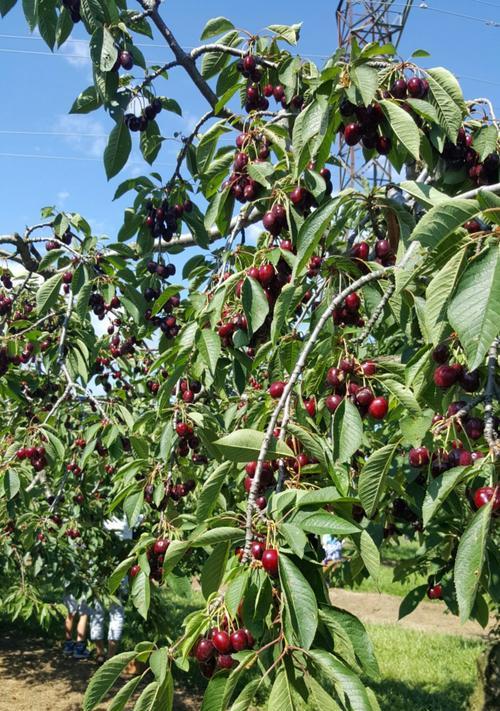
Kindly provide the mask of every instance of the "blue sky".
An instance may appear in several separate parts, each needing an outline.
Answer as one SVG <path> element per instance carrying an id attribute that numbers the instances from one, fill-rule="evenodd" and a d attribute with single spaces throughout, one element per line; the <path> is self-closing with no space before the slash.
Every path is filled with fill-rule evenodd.
<path id="1" fill-rule="evenodd" d="M 112 197 L 118 183 L 123 179 L 149 171 L 136 149 L 124 172 L 108 184 L 100 158 L 112 123 L 102 111 L 83 116 L 69 116 L 67 112 L 77 94 L 91 82 L 85 42 L 70 41 L 54 56 L 38 37 L 30 37 L 20 5 L 0 22 L 0 83 L 1 87 L 0 158 L 2 181 L 0 204 L 0 234 L 20 229 L 37 221 L 41 205 L 55 204 L 60 208 L 79 212 L 89 219 L 96 233 L 114 235 L 120 224 L 127 197 L 113 203 Z M 424 48 L 432 54 L 431 59 L 421 60 L 424 66 L 446 65 L 459 76 L 466 98 L 489 96 L 500 113 L 500 78 L 498 72 L 500 29 L 500 2 L 481 0 L 443 0 L 419 3 L 411 13 L 400 47 L 401 55 L 409 57 L 413 49 Z M 226 0 L 168 0 L 163 11 L 164 18 L 184 46 L 192 47 L 200 43 L 198 38 L 207 18 L 225 15 L 238 26 L 257 32 L 267 24 L 304 21 L 299 52 L 320 62 L 336 48 L 335 1 L 317 0 L 308 3 L 289 0 L 230 2 Z M 162 112 L 160 122 L 163 136 L 172 136 L 175 131 L 187 131 L 207 107 L 181 69 L 174 69 L 169 80 L 157 83 L 157 93 L 176 98 L 184 108 L 184 119 Z M 170 176 L 177 149 L 175 141 L 166 141 L 154 166 L 165 178 Z M 160 63 L 172 58 L 160 38 L 155 38 L 152 46 L 141 47 L 148 61 Z M 83 26 L 77 26 L 74 38 L 85 38 Z M 139 38 L 138 42 L 148 44 L 148 38 Z"/>

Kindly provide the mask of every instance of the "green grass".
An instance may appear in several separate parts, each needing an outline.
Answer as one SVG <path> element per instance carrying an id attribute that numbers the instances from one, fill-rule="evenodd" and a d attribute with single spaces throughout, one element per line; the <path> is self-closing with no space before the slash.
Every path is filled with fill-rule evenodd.
<path id="1" fill-rule="evenodd" d="M 379 682 L 367 681 L 376 694 L 382 711 L 457 711 L 466 708 L 467 700 L 474 688 L 476 679 L 476 660 L 482 648 L 481 642 L 460 637 L 435 634 L 403 629 L 395 625 L 368 625 L 368 631 L 373 642 L 381 673 Z"/>

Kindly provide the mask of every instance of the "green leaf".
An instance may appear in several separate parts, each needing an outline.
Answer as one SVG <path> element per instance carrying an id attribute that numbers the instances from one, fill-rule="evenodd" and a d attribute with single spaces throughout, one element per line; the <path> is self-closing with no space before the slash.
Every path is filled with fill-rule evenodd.
<path id="1" fill-rule="evenodd" d="M 439 123 L 446 133 L 449 139 L 454 143 L 456 142 L 458 131 L 462 123 L 462 109 L 456 100 L 461 93 L 458 87 L 458 95 L 456 88 L 458 85 L 452 76 L 441 68 L 428 70 L 427 79 L 429 83 L 430 91 L 429 99 L 436 108 L 439 119 Z"/>
<path id="2" fill-rule="evenodd" d="M 218 497 L 225 480 L 227 472 L 231 465 L 231 462 L 225 462 L 220 465 L 209 475 L 208 479 L 204 482 L 202 491 L 198 499 L 196 511 L 196 520 L 201 523 L 206 520 L 211 514 L 217 502 Z"/>
<path id="3" fill-rule="evenodd" d="M 222 453 L 229 460 L 235 462 L 248 462 L 257 458 L 264 440 L 265 434 L 256 430 L 248 429 L 241 429 L 225 436 L 213 443 Z M 285 442 L 280 441 L 272 436 L 266 456 L 266 459 L 270 460 L 282 457 L 293 457 L 294 455 L 292 451 Z"/>
<path id="4" fill-rule="evenodd" d="M 487 504 L 482 506 L 472 517 L 460 540 L 456 555 L 454 570 L 454 580 L 461 622 L 468 621 L 474 605 L 478 588 L 485 556 L 487 540 L 491 517 L 492 506 L 491 501 Z"/>
<path id="5" fill-rule="evenodd" d="M 281 554 L 279 560 L 279 570 L 281 585 L 285 595 L 287 612 L 290 616 L 293 628 L 300 646 L 305 649 L 309 649 L 314 640 L 318 623 L 318 609 L 315 595 L 311 587 L 301 572 L 287 556 Z"/>
<path id="6" fill-rule="evenodd" d="M 407 98 L 406 103 L 411 106 L 412 109 L 421 116 L 427 121 L 438 124 L 439 122 L 439 118 L 436 109 L 430 102 L 419 99 L 411 98 Z"/>
<path id="7" fill-rule="evenodd" d="M 340 537 L 346 536 L 360 532 L 360 528 L 358 525 L 332 513 L 323 512 L 321 513 L 313 513 L 300 521 L 300 527 L 305 531 L 319 535 L 332 535 Z"/>
<path id="8" fill-rule="evenodd" d="M 10 469 L 4 474 L 3 486 L 8 500 L 12 500 L 18 493 L 20 489 L 20 480 L 18 475 L 15 470 Z"/>
<path id="9" fill-rule="evenodd" d="M 427 207 L 433 207 L 438 204 L 449 201 L 449 196 L 433 187 L 427 184 L 413 181 L 402 181 L 400 184 L 401 189 L 413 196 L 421 203 Z"/>
<path id="10" fill-rule="evenodd" d="M 289 523 L 282 523 L 279 528 L 279 531 L 294 554 L 301 558 L 303 557 L 305 547 L 307 543 L 307 538 L 302 530 L 296 525 Z"/>
<path id="11" fill-rule="evenodd" d="M 320 619 L 328 626 L 332 620 L 337 624 L 341 626 L 346 633 L 356 656 L 361 666 L 366 673 L 373 678 L 377 678 L 380 673 L 373 646 L 369 636 L 361 620 L 351 613 L 346 610 L 331 606 L 328 607 L 322 606 L 319 611 Z"/>
<path id="12" fill-rule="evenodd" d="M 430 481 L 427 489 L 422 507 L 422 514 L 424 526 L 427 526 L 430 521 L 435 514 L 455 487 L 462 480 L 464 472 L 467 468 L 463 467 L 455 467 Z"/>
<path id="13" fill-rule="evenodd" d="M 79 95 L 75 100 L 69 112 L 71 114 L 84 114 L 96 110 L 102 105 L 102 101 L 94 85 L 92 85 L 79 94 Z"/>
<path id="14" fill-rule="evenodd" d="M 39 288 L 36 293 L 37 312 L 40 317 L 50 310 L 52 306 L 56 303 L 59 293 L 62 280 L 62 275 L 58 273 L 46 280 Z"/>
<path id="15" fill-rule="evenodd" d="M 105 662 L 96 672 L 92 677 L 87 687 L 83 701 L 83 711 L 92 711 L 105 696 L 112 687 L 124 669 L 136 656 L 136 652 L 124 652 L 113 657 Z"/>
<path id="16" fill-rule="evenodd" d="M 353 711 L 372 711 L 372 707 L 365 688 L 357 675 L 335 657 L 331 654 L 324 650 L 315 649 L 309 651 L 308 654 L 319 669 L 341 687 L 347 696 Z"/>
<path id="17" fill-rule="evenodd" d="M 243 689 L 231 707 L 230 711 L 248 711 L 252 707 L 251 703 L 260 684 L 260 679 L 252 679 Z"/>
<path id="18" fill-rule="evenodd" d="M 419 241 L 423 245 L 431 248 L 435 248 L 439 242 L 452 233 L 465 222 L 480 212 L 479 206 L 476 200 L 459 199 L 451 199 L 446 203 L 440 203 L 427 212 L 416 226 L 410 239 Z"/>
<path id="19" fill-rule="evenodd" d="M 335 459 L 342 463 L 349 461 L 354 453 L 358 450 L 362 442 L 363 430 L 363 424 L 358 409 L 345 397 L 342 402 L 334 414 L 334 430 L 333 434 L 334 452 Z"/>
<path id="20" fill-rule="evenodd" d="M 376 93 L 378 86 L 378 74 L 377 70 L 365 64 L 360 65 L 355 67 L 353 66 L 350 71 L 350 76 L 355 86 L 359 89 L 364 105 L 367 106 L 371 103 Z"/>
<path id="21" fill-rule="evenodd" d="M 478 194 L 477 199 L 483 213 L 487 219 L 497 225 L 500 225 L 500 197 L 484 189 Z"/>
<path id="22" fill-rule="evenodd" d="M 133 711 L 166 711 L 172 708 L 173 698 L 173 688 L 172 677 L 169 671 L 162 683 L 155 681 L 146 686 L 136 703 Z"/>
<path id="23" fill-rule="evenodd" d="M 108 711 L 124 711 L 126 704 L 134 693 L 142 678 L 139 674 L 127 682 L 118 692 L 111 702 Z"/>
<path id="24" fill-rule="evenodd" d="M 134 562 L 134 558 L 130 557 L 120 562 L 115 568 L 113 572 L 108 579 L 108 589 L 112 595 L 118 588 L 123 578 L 127 575 L 128 571 Z"/>
<path id="25" fill-rule="evenodd" d="M 428 586 L 426 583 L 413 589 L 405 596 L 400 605 L 398 615 L 398 619 L 401 619 L 414 611 L 418 605 L 424 598 L 426 594 Z"/>
<path id="26" fill-rule="evenodd" d="M 146 131 L 141 132 L 140 139 L 140 150 L 145 160 L 146 160 L 151 166 L 156 159 L 161 148 L 162 142 L 163 140 L 161 136 L 159 126 L 155 120 L 148 121 Z"/>
<path id="27" fill-rule="evenodd" d="M 291 422 L 287 426 L 287 431 L 301 442 L 308 453 L 317 459 L 321 465 L 327 469 L 330 464 L 326 455 L 322 437 L 295 423 Z"/>
<path id="28" fill-rule="evenodd" d="M 217 544 L 203 566 L 200 579 L 203 596 L 207 599 L 211 593 L 216 592 L 219 588 L 223 579 L 231 545 L 230 541 L 225 541 Z"/>
<path id="29" fill-rule="evenodd" d="M 210 681 L 205 691 L 200 711 L 223 711 L 224 705 L 223 703 L 228 682 L 228 677 L 224 675 L 215 675 Z"/>
<path id="30" fill-rule="evenodd" d="M 291 306 L 294 302 L 299 289 L 291 284 L 285 284 L 275 303 L 273 314 L 273 320 L 271 326 L 271 342 L 275 345 L 281 334 L 286 323 L 288 313 Z"/>
<path id="31" fill-rule="evenodd" d="M 125 515 L 126 513 L 128 524 L 132 529 L 136 524 L 144 503 L 144 493 L 142 490 L 131 495 L 124 501 L 123 508 Z"/>
<path id="32" fill-rule="evenodd" d="M 410 115 L 396 103 L 390 100 L 381 100 L 380 103 L 386 116 L 391 128 L 408 152 L 417 160 L 419 160 L 419 156 L 420 136 L 418 128 Z"/>
<path id="33" fill-rule="evenodd" d="M 186 541 L 172 540 L 165 554 L 163 568 L 163 574 L 165 578 L 175 567 L 190 547 L 190 543 Z"/>
<path id="34" fill-rule="evenodd" d="M 221 352 L 221 340 L 217 333 L 208 328 L 206 328 L 201 330 L 196 342 L 199 353 L 203 361 L 207 365 L 210 372 L 214 375 Z"/>
<path id="35" fill-rule="evenodd" d="M 275 24 L 267 26 L 267 30 L 268 29 L 276 34 L 278 39 L 282 39 L 292 45 L 296 45 L 299 39 L 302 23 L 297 23 L 289 26 L 287 25 Z"/>
<path id="36" fill-rule="evenodd" d="M 394 444 L 389 444 L 374 452 L 368 459 L 364 465 L 360 474 L 358 485 L 358 491 L 361 503 L 369 519 L 376 513 L 379 502 L 382 497 L 385 490 L 387 476 L 398 445 L 398 441 Z"/>
<path id="37" fill-rule="evenodd" d="M 297 253 L 296 260 L 293 272 L 294 281 L 298 275 L 302 273 L 324 234 L 332 218 L 339 208 L 339 201 L 334 199 L 328 199 L 322 206 L 315 210 L 306 218 L 299 231 L 297 242 Z"/>
<path id="38" fill-rule="evenodd" d="M 204 28 L 200 38 L 203 40 L 219 35 L 230 30 L 234 29 L 233 23 L 224 17 L 217 17 L 215 18 L 209 19 Z"/>
<path id="39" fill-rule="evenodd" d="M 201 547 L 209 545 L 213 545 L 222 542 L 238 539 L 244 537 L 244 533 L 241 529 L 233 527 L 219 527 L 204 532 L 190 541 L 190 545 L 196 547 Z"/>
<path id="40" fill-rule="evenodd" d="M 417 415 L 421 413 L 420 407 L 411 389 L 395 380 L 385 377 L 380 381 L 386 389 L 406 408 L 413 414 Z"/>
<path id="41" fill-rule="evenodd" d="M 380 573 L 380 553 L 378 548 L 367 530 L 362 530 L 360 538 L 360 553 L 364 564 L 370 575 L 375 581 L 378 584 Z"/>
<path id="42" fill-rule="evenodd" d="M 484 126 L 474 133 L 474 139 L 473 148 L 479 155 L 479 161 L 483 161 L 490 153 L 494 153 L 496 150 L 496 145 L 498 138 L 498 131 L 494 124 Z"/>
<path id="43" fill-rule="evenodd" d="M 108 180 L 115 176 L 125 165 L 129 157 L 132 145 L 131 140 L 130 133 L 128 128 L 123 120 L 119 121 L 112 130 L 109 136 L 108 143 L 104 152 L 104 162 L 106 173 Z"/>
<path id="44" fill-rule="evenodd" d="M 150 584 L 149 577 L 142 569 L 132 581 L 131 590 L 131 595 L 133 603 L 139 613 L 145 620 L 147 619 L 150 602 Z"/>
<path id="45" fill-rule="evenodd" d="M 53 50 L 56 40 L 56 30 L 58 17 L 56 11 L 56 0 L 38 0 L 37 7 L 37 15 L 38 27 L 40 34 L 48 46 Z"/>
<path id="46" fill-rule="evenodd" d="M 448 315 L 452 328 L 458 333 L 470 370 L 476 369 L 482 363 L 491 344 L 500 331 L 500 325 L 498 317 L 500 313 L 500 247 L 493 244 L 490 248 L 469 264 L 459 281 L 456 292 L 448 308 Z"/>
<path id="47" fill-rule="evenodd" d="M 271 184 L 267 178 L 274 172 L 274 166 L 270 163 L 262 162 L 264 163 L 250 163 L 247 169 L 248 175 L 254 180 L 261 185 L 266 188 L 270 188 Z"/>
<path id="48" fill-rule="evenodd" d="M 285 669 L 280 669 L 276 675 L 269 697 L 267 707 L 269 710 L 284 711 L 301 711 L 303 708 L 303 700 L 295 693 Z"/>
<path id="49" fill-rule="evenodd" d="M 454 290 L 464 260 L 465 254 L 465 250 L 459 250 L 435 275 L 426 288 L 425 317 L 428 331 L 432 338 L 432 343 L 436 346 L 440 341 L 445 331 L 447 322 L 447 308 L 450 297 Z"/>
<path id="50" fill-rule="evenodd" d="M 243 282 L 242 293 L 242 304 L 248 324 L 248 330 L 251 335 L 256 332 L 264 322 L 269 311 L 269 303 L 262 287 L 257 280 L 247 276 Z"/>

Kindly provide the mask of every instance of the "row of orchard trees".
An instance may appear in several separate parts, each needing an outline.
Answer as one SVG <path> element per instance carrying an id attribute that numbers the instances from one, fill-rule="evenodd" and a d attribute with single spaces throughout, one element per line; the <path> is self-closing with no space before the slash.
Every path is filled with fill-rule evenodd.
<path id="1" fill-rule="evenodd" d="M 157 588 L 175 589 L 199 572 L 206 607 L 188 617 L 178 638 L 143 643 L 108 662 L 91 681 L 83 708 L 94 709 L 132 658 L 148 662 L 154 677 L 141 692 L 136 710 L 171 708 L 175 671 L 196 663 L 209 680 L 202 708 L 243 710 L 267 697 L 273 709 L 377 709 L 376 699 L 359 675 L 377 676 L 377 663 L 362 623 L 330 603 L 322 568 L 321 534 L 347 539 L 349 556 L 341 571 L 347 585 L 379 575 L 382 541 L 402 534 L 420 542 L 417 554 L 396 572 L 400 579 L 419 571 L 429 579 L 403 599 L 400 615 L 409 614 L 426 595 L 438 599 L 463 620 L 474 618 L 484 625 L 498 605 L 499 589 L 496 380 L 500 304 L 498 130 L 488 101 L 465 101 L 456 79 L 445 68 L 424 69 L 398 58 L 392 46 L 352 46 L 349 64 L 339 51 L 321 67 L 294 54 L 301 26 L 271 25 L 259 36 L 238 30 L 225 18 L 210 19 L 202 32 L 203 45 L 187 53 L 179 45 L 156 5 L 133 8 L 110 0 L 22 3 L 28 24 L 52 47 L 62 45 L 80 19 L 88 33 L 94 80 L 75 100 L 72 113 L 106 110 L 115 120 L 103 158 L 108 179 L 120 173 L 135 141 L 152 166 L 162 146 L 163 116 L 182 110 L 166 93 L 169 71 L 186 72 L 207 102 L 207 111 L 184 142 L 172 177 L 155 172 L 121 182 L 115 195 L 133 194 L 118 236 L 99 242 L 82 215 L 44 210 L 42 223 L 0 239 L 6 263 L 1 280 L 1 486 L 2 607 L 11 617 L 36 615 L 45 622 L 67 583 L 77 594 L 113 596 L 126 575 L 137 612 L 146 619 L 156 604 Z M 361 145 L 365 159 L 385 155 L 399 175 L 409 166 L 415 179 L 377 189 L 333 191 L 338 141 Z M 147 69 L 134 37 L 151 37 L 154 28 L 173 52 L 172 62 Z M 110 515 L 125 516 L 139 530 L 136 540 L 119 552 L 102 525 Z M 195 244 L 198 248 L 177 276 L 169 256 Z M 137 688 L 139 677 L 122 688 L 112 708 L 121 709 Z M 245 243 L 245 229 L 256 222 L 263 226 L 256 245 Z M 16 0 L 0 0 L 0 11 L 7 13 Z"/>

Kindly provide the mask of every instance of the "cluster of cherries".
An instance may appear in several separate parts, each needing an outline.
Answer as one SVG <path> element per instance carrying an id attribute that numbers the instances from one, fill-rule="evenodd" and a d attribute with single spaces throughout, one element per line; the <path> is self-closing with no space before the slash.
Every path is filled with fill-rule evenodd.
<path id="1" fill-rule="evenodd" d="M 59 239 L 66 245 L 70 245 L 73 238 L 73 234 L 68 228 Z M 60 243 L 54 240 L 48 240 L 45 245 L 47 251 L 52 251 L 60 248 Z"/>
<path id="2" fill-rule="evenodd" d="M 470 179 L 477 185 L 486 185 L 494 183 L 498 181 L 498 174 L 500 162 L 500 158 L 498 153 L 491 153 L 485 157 L 483 161 L 480 161 L 480 156 L 473 148 L 473 135 L 461 127 L 458 132 L 456 145 L 447 139 L 444 145 L 442 155 L 448 169 L 453 170 L 459 170 L 465 168 Z"/>
<path id="3" fill-rule="evenodd" d="M 76 478 L 79 478 L 82 474 L 82 470 L 80 466 L 74 461 L 70 462 L 66 466 L 67 471 L 72 473 Z"/>
<path id="4" fill-rule="evenodd" d="M 357 365 L 351 358 L 342 358 L 337 367 L 331 367 L 327 372 L 326 378 L 327 384 L 333 389 L 333 394 L 326 397 L 325 404 L 328 410 L 333 413 L 341 404 L 345 396 L 349 397 L 351 401 L 358 409 L 362 417 L 368 414 L 375 420 L 383 420 L 388 410 L 388 400 L 382 396 L 376 396 L 370 387 L 358 383 L 354 380 L 354 376 L 371 377 L 376 373 L 377 367 L 375 362 L 367 361 Z"/>
<path id="5" fill-rule="evenodd" d="M 179 332 L 180 328 L 177 321 L 177 317 L 171 312 L 180 305 L 180 299 L 179 295 L 171 295 L 162 308 L 167 313 L 164 316 L 152 315 L 151 309 L 146 310 L 145 315 L 146 320 L 152 323 L 155 327 L 160 329 L 167 339 L 175 338 Z M 145 297 L 148 302 L 156 299 L 160 296 L 160 291 L 149 286 L 145 291 Z"/>
<path id="6" fill-rule="evenodd" d="M 269 107 L 269 101 L 263 94 L 259 83 L 262 78 L 262 72 L 258 65 L 256 56 L 249 54 L 238 61 L 237 68 L 244 77 L 248 79 L 246 93 L 245 110 L 249 113 L 254 110 L 266 111 Z"/>
<path id="7" fill-rule="evenodd" d="M 105 317 L 106 313 L 114 309 L 118 308 L 121 304 L 119 297 L 115 295 L 111 298 L 109 304 L 106 304 L 103 296 L 98 292 L 92 292 L 89 297 L 89 305 L 92 309 L 93 313 L 101 320 Z"/>
<path id="8" fill-rule="evenodd" d="M 155 207 L 151 201 L 147 203 L 146 208 L 147 213 L 145 219 L 145 225 L 149 228 L 152 235 L 156 238 L 161 238 L 166 242 L 170 241 L 175 234 L 179 232 L 180 226 L 180 221 L 185 213 L 190 213 L 193 207 L 192 202 L 187 199 L 183 203 L 179 202 L 169 205 L 168 200 L 163 200 L 159 206 Z"/>
<path id="9" fill-rule="evenodd" d="M 150 564 L 150 579 L 159 582 L 161 581 L 163 573 L 163 568 L 164 556 L 170 544 L 170 540 L 161 538 L 156 540 L 151 548 L 147 550 L 147 557 Z M 140 565 L 136 564 L 131 567 L 129 574 L 131 578 L 135 578 L 141 570 Z"/>
<path id="10" fill-rule="evenodd" d="M 16 451 L 16 458 L 21 461 L 29 459 L 33 468 L 36 472 L 40 472 L 47 466 L 46 451 L 44 446 L 38 446 L 34 447 L 22 447 Z"/>
<path id="11" fill-rule="evenodd" d="M 364 326 L 364 319 L 360 316 L 359 311 L 361 304 L 361 300 L 356 291 L 346 296 L 342 305 L 334 309 L 332 316 L 333 321 L 335 325 L 349 325 Z"/>
<path id="12" fill-rule="evenodd" d="M 0 294 L 0 316 L 9 314 L 12 308 L 13 301 L 12 298 L 4 294 Z"/>
<path id="13" fill-rule="evenodd" d="M 217 668 L 222 669 L 230 669 L 234 666 L 233 652 L 239 652 L 248 649 L 252 649 L 254 645 L 254 639 L 250 631 L 246 628 L 235 627 L 229 633 L 227 621 L 223 620 L 220 628 L 213 628 L 203 637 L 199 639 L 192 650 L 192 654 L 199 664 L 200 671 L 206 678 L 210 678 L 215 672 Z"/>
<path id="14" fill-rule="evenodd" d="M 342 116 L 349 122 L 340 125 L 340 130 L 347 145 L 352 146 L 356 145 L 361 141 L 364 148 L 368 150 L 375 149 L 381 155 L 386 155 L 390 152 L 392 145 L 391 139 L 386 136 L 378 134 L 378 127 L 385 117 L 380 104 L 375 103 L 367 107 L 355 105 L 346 98 L 341 103 L 339 109 Z M 356 121 L 348 120 L 356 116 Z"/>
<path id="15" fill-rule="evenodd" d="M 124 121 L 127 127 L 133 132 L 143 132 L 147 130 L 148 124 L 151 120 L 152 122 L 162 110 L 162 104 L 161 99 L 155 98 L 144 108 L 142 110 L 139 116 L 133 113 L 128 113 L 124 115 Z"/>
<path id="16" fill-rule="evenodd" d="M 166 279 L 170 277 L 175 275 L 176 271 L 175 265 L 171 263 L 165 264 L 161 262 L 149 261 L 146 268 L 149 273 L 156 276 L 160 279 Z"/>
<path id="17" fill-rule="evenodd" d="M 186 403 L 192 403 L 194 400 L 196 394 L 200 393 L 202 387 L 200 382 L 194 379 L 190 379 L 182 378 L 179 385 L 180 389 L 180 395 L 182 400 Z"/>
<path id="18" fill-rule="evenodd" d="M 248 166 L 254 163 L 262 162 L 267 159 L 270 151 L 268 141 L 263 135 L 257 134 L 242 133 L 237 137 L 236 142 L 238 149 L 235 153 L 233 164 L 233 170 L 228 179 L 223 182 L 222 187 L 223 190 L 229 189 L 233 197 L 242 204 L 248 201 L 255 200 L 257 196 L 259 187 L 257 182 L 248 175 Z M 251 153 L 255 153 L 256 157 L 252 159 Z"/>
<path id="19" fill-rule="evenodd" d="M 119 334 L 114 334 L 110 341 L 110 345 L 109 349 L 112 356 L 116 358 L 132 355 L 135 351 L 135 347 L 137 344 L 137 339 L 133 335 L 128 338 L 121 339 Z"/>
<path id="20" fill-rule="evenodd" d="M 165 492 L 164 496 L 156 508 L 159 510 L 163 510 L 167 507 L 169 500 L 177 502 L 186 496 L 196 488 L 196 482 L 190 479 L 183 482 L 169 483 L 165 484 Z M 144 495 L 145 501 L 150 504 L 153 504 L 154 487 L 151 483 L 145 486 Z"/>

